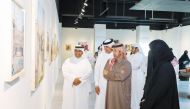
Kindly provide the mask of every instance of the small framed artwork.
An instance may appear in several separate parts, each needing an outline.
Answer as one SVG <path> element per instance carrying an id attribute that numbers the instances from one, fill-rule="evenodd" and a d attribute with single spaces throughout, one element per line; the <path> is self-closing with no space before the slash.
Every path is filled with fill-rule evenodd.
<path id="1" fill-rule="evenodd" d="M 127 44 L 126 43 L 125 48 L 127 52 L 131 52 L 132 48 L 132 44 Z"/>
<path id="2" fill-rule="evenodd" d="M 67 51 L 71 51 L 71 44 L 66 44 L 65 47 L 66 52 Z"/>

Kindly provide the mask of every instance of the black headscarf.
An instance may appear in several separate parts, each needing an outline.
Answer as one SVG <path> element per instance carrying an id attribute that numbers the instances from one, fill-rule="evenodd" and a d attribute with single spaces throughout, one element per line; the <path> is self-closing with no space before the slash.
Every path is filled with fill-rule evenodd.
<path id="1" fill-rule="evenodd" d="M 186 49 L 183 54 L 179 59 L 179 64 L 183 63 L 185 61 L 190 61 L 190 60 L 188 56 L 188 51 Z"/>
<path id="2" fill-rule="evenodd" d="M 148 63 L 147 74 L 146 81 L 144 89 L 144 96 L 146 96 L 147 90 L 148 92 L 149 88 L 152 84 L 151 83 L 153 82 L 151 82 L 160 66 L 164 63 L 169 62 L 171 62 L 173 60 L 174 56 L 171 50 L 167 44 L 162 40 L 155 40 L 153 41 L 149 44 L 150 50 L 148 54 Z"/>

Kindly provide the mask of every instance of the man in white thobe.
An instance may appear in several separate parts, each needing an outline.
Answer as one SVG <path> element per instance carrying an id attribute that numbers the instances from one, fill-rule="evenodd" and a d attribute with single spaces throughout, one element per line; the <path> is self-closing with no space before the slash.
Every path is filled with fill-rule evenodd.
<path id="1" fill-rule="evenodd" d="M 62 109 L 88 109 L 89 99 L 90 86 L 90 82 L 89 78 L 92 71 L 91 65 L 87 58 L 84 55 L 83 57 L 84 48 L 81 46 L 76 46 L 74 52 L 74 56 L 70 58 L 67 59 L 64 63 L 62 67 L 63 75 L 64 79 L 63 92 L 63 100 Z"/>
<path id="2" fill-rule="evenodd" d="M 106 95 L 107 81 L 104 77 L 103 75 L 103 71 L 106 63 L 108 59 L 113 58 L 112 47 L 112 46 L 114 43 L 113 39 L 108 39 L 103 42 L 103 50 L 98 56 L 95 66 L 95 72 L 94 70 L 95 75 L 94 75 L 96 96 L 95 109 L 105 109 L 105 101 Z"/>
<path id="3" fill-rule="evenodd" d="M 143 95 L 143 91 L 145 80 L 145 74 L 144 70 L 146 66 L 144 66 L 146 63 L 146 59 L 141 48 L 139 44 L 134 44 L 133 46 L 132 44 L 132 49 L 131 54 L 128 58 L 128 59 L 132 66 L 132 76 L 131 83 L 132 81 L 131 92 L 131 109 L 140 109 L 140 102 Z"/>

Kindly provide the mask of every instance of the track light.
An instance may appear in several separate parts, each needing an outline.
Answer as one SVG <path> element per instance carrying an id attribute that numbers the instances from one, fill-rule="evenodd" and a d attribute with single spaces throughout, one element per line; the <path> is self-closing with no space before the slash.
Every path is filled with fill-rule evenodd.
<path id="1" fill-rule="evenodd" d="M 88 5 L 85 1 L 84 6 L 88 6 Z"/>
<path id="2" fill-rule="evenodd" d="M 87 4 L 88 0 L 85 0 L 85 1 L 80 14 L 79 15 L 75 20 L 75 23 L 73 24 L 77 25 L 78 24 L 78 20 L 82 19 L 85 11 L 85 7 L 86 7 L 89 5 Z"/>
<path id="3" fill-rule="evenodd" d="M 80 14 L 78 18 L 81 19 L 82 19 L 82 15 Z"/>
<path id="4" fill-rule="evenodd" d="M 82 8 L 82 12 L 85 12 L 84 8 L 83 10 Z"/>
<path id="5" fill-rule="evenodd" d="M 78 19 L 76 19 L 74 24 L 78 24 Z"/>
<path id="6" fill-rule="evenodd" d="M 78 22 L 76 22 L 73 24 L 78 24 Z"/>

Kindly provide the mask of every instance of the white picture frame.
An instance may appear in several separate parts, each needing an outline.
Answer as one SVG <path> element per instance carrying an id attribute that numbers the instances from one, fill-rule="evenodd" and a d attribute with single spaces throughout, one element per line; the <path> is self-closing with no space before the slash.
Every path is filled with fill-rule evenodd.
<path id="1" fill-rule="evenodd" d="M 36 0 L 35 3 L 35 5 L 36 9 L 34 15 L 35 15 L 34 19 L 35 17 L 35 23 L 34 28 L 35 26 L 34 33 L 35 31 L 34 35 L 33 50 L 33 57 L 32 59 L 34 60 L 33 65 L 35 65 L 31 68 L 33 68 L 32 85 L 32 91 L 34 91 L 38 88 L 42 81 L 44 77 L 45 69 L 45 30 L 46 32 L 45 27 L 45 11 L 41 2 L 41 0 Z"/>
<path id="2" fill-rule="evenodd" d="M 10 69 L 11 69 L 8 75 L 5 80 L 7 82 L 11 82 L 15 80 L 15 79 L 19 77 L 24 73 L 25 59 L 25 11 L 16 1 L 12 0 L 11 1 L 11 24 L 12 24 L 11 28 L 11 32 L 12 34 L 10 38 L 11 40 L 11 62 Z"/>

